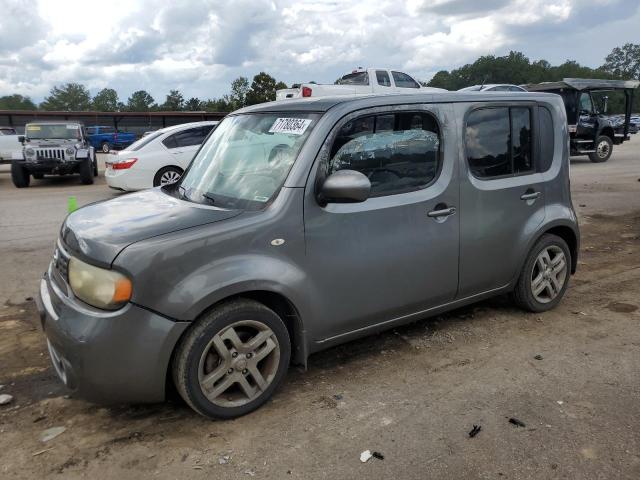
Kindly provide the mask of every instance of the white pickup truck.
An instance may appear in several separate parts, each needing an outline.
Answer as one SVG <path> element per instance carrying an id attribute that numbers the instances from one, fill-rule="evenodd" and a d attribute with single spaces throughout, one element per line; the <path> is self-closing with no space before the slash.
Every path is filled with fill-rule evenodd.
<path id="1" fill-rule="evenodd" d="M 0 127 L 0 164 L 7 163 L 11 163 L 12 155 L 14 151 L 18 151 L 22 149 L 22 146 L 18 140 L 18 136 L 13 128 L 9 127 Z"/>
<path id="2" fill-rule="evenodd" d="M 351 95 L 355 96 L 359 95 L 436 92 L 445 92 L 445 89 L 423 86 L 408 74 L 395 70 L 380 68 L 370 68 L 366 69 L 356 69 L 342 77 L 333 84 L 302 83 L 294 88 L 276 90 L 276 100 L 281 100 L 299 98 Z"/>

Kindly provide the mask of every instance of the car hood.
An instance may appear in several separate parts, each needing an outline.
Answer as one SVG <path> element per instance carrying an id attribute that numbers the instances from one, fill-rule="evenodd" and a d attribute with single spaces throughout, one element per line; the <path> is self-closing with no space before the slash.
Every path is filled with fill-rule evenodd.
<path id="1" fill-rule="evenodd" d="M 65 221 L 61 229 L 62 242 L 70 252 L 93 263 L 110 266 L 117 255 L 126 247 L 134 243 L 156 236 L 188 228 L 216 222 L 234 217 L 240 214 L 242 210 L 226 210 L 192 203 L 178 199 L 166 193 L 160 187 L 140 192 L 123 195 L 117 198 L 88 205 L 70 214 Z"/>

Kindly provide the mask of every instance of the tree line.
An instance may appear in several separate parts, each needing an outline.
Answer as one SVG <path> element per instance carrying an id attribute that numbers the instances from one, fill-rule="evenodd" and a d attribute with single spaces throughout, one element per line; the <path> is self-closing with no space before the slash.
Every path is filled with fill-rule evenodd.
<path id="1" fill-rule="evenodd" d="M 274 100 L 276 90 L 288 87 L 284 82 L 279 81 L 265 72 L 259 72 L 251 81 L 246 77 L 238 77 L 231 83 L 230 92 L 222 97 L 204 100 L 194 97 L 186 99 L 179 90 L 170 90 L 163 103 L 158 103 L 146 90 L 139 90 L 132 93 L 125 102 L 120 101 L 118 94 L 113 88 L 104 88 L 92 97 L 86 86 L 75 82 L 53 87 L 44 101 L 37 105 L 28 97 L 17 94 L 0 97 L 0 109 L 14 110 L 87 111 L 208 111 L 229 112 L 245 106 Z M 436 73 L 429 82 L 420 82 L 424 85 L 454 90 L 476 84 L 500 83 L 521 84 L 560 80 L 567 77 L 572 78 L 640 79 L 640 44 L 628 43 L 615 49 L 606 57 L 603 65 L 595 69 L 580 65 L 577 61 L 569 60 L 560 65 L 553 66 L 546 60 L 531 60 L 522 53 L 513 51 L 504 56 L 485 55 L 474 62 L 450 71 L 443 70 Z M 614 95 L 611 102 L 612 112 L 620 111 L 622 99 Z M 640 91 L 635 94 L 634 111 L 640 110 Z"/>
<path id="2" fill-rule="evenodd" d="M 87 87 L 78 83 L 69 83 L 52 88 L 49 95 L 37 106 L 29 97 L 17 94 L 0 97 L 0 109 L 11 110 L 79 111 L 103 111 L 107 112 L 126 111 L 144 112 L 151 111 L 193 111 L 230 112 L 242 107 L 274 100 L 276 89 L 287 88 L 284 82 L 277 82 L 275 78 L 263 71 L 254 76 L 251 84 L 248 78 L 240 76 L 231 83 L 230 92 L 220 98 L 202 100 L 196 97 L 187 98 L 178 90 L 170 90 L 163 103 L 157 103 L 151 94 L 144 90 L 135 91 L 128 98 L 126 103 L 121 101 L 116 91 L 112 88 L 103 88 L 93 98 Z"/>

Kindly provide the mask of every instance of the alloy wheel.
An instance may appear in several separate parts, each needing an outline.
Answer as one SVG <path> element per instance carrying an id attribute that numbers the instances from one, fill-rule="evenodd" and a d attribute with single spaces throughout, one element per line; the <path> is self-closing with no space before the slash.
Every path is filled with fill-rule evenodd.
<path id="1" fill-rule="evenodd" d="M 202 353 L 198 368 L 198 379 L 201 390 L 210 402 L 221 407 L 236 407 L 244 405 L 259 397 L 275 379 L 280 361 L 280 347 L 275 333 L 263 323 L 251 320 L 243 320 L 234 323 L 215 334 Z"/>
<path id="2" fill-rule="evenodd" d="M 179 180 L 181 176 L 180 173 L 174 170 L 168 170 L 163 173 L 162 174 L 160 178 L 160 185 L 163 186 L 175 183 Z"/>
<path id="3" fill-rule="evenodd" d="M 555 245 L 551 245 L 542 250 L 537 257 L 532 271 L 530 284 L 532 294 L 536 301 L 544 304 L 553 301 L 561 292 L 567 277 L 568 267 L 566 257 L 562 249 Z"/>
<path id="4" fill-rule="evenodd" d="M 609 143 L 606 141 L 601 141 L 598 145 L 596 151 L 597 151 L 597 155 L 601 158 L 605 158 L 608 156 L 610 149 Z"/>

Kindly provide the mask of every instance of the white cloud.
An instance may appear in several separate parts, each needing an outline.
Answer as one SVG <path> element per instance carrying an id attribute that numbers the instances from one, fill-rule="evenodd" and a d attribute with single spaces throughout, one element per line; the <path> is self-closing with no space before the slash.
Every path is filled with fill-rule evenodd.
<path id="1" fill-rule="evenodd" d="M 387 66 L 404 69 L 427 81 L 436 70 L 455 68 L 485 54 L 504 54 L 514 48 L 533 58 L 545 58 L 556 64 L 569 57 L 595 67 L 614 46 L 636 40 L 640 16 L 637 0 L 414 0 L 403 2 L 388 0 L 369 0 L 365 2 L 290 0 L 111 0 L 108 4 L 95 0 L 41 0 L 35 3 L 22 0 L 0 0 L 0 94 L 22 93 L 40 101 L 54 85 L 75 80 L 87 85 L 93 93 L 107 85 L 117 89 L 123 101 L 135 90 L 146 89 L 160 102 L 169 89 L 178 88 L 187 96 L 214 97 L 227 93 L 231 80 L 240 75 L 249 77 L 263 70 L 288 83 L 312 80 L 329 82 L 356 66 Z"/>

